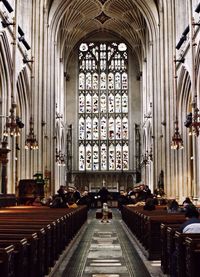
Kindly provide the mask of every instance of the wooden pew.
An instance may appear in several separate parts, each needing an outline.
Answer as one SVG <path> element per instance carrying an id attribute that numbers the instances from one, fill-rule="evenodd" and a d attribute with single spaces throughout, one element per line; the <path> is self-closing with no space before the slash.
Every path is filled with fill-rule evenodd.
<path id="1" fill-rule="evenodd" d="M 20 207 L 16 206 L 3 209 L 0 214 L 0 240 L 6 240 L 22 239 L 22 236 L 27 239 L 28 249 L 28 265 L 30 265 L 30 277 L 43 277 L 44 275 L 49 273 L 50 269 L 58 258 L 62 251 L 80 228 L 87 218 L 87 207 L 80 207 L 76 209 L 52 209 L 45 207 Z M 31 234 L 35 234 L 35 242 L 30 239 Z"/>
<path id="2" fill-rule="evenodd" d="M 148 211 L 140 209 L 132 209 L 128 207 L 123 207 L 123 219 L 125 219 L 128 226 L 129 227 L 136 232 L 135 234 L 145 249 L 144 253 L 149 260 L 156 260 L 161 258 L 161 244 L 159 243 L 161 238 L 160 227 L 161 223 L 171 224 L 184 222 L 185 220 L 184 214 L 180 213 L 175 214 L 175 213 L 168 214 L 166 210 L 159 209 L 152 211 Z M 134 224 L 137 227 L 133 227 Z"/>
<path id="3" fill-rule="evenodd" d="M 29 276 L 32 277 L 33 277 L 37 276 L 38 272 L 38 270 L 37 266 L 38 266 L 37 262 L 37 258 L 38 238 L 36 233 L 30 234 L 25 234 L 7 233 L 0 233 L 0 240 L 4 240 L 8 239 L 15 240 L 13 239 L 19 240 L 24 239 L 26 236 L 27 244 L 27 248 L 28 256 L 27 254 L 28 260 Z"/>
<path id="4" fill-rule="evenodd" d="M 192 248 L 195 249 L 198 247 L 199 250 L 200 248 L 200 234 L 192 233 L 194 234 L 186 233 L 181 233 L 177 231 L 176 230 L 174 237 L 175 242 L 176 264 L 176 268 L 177 276 L 179 277 L 194 276 L 195 270 L 194 272 L 192 266 L 196 264 L 195 259 L 195 255 L 194 257 L 194 261 L 191 261 L 192 255 Z M 186 240 L 187 241 L 188 249 L 186 246 Z M 190 270 L 192 271 L 190 273 L 189 269 Z M 197 257 L 200 258 L 200 256 Z"/>
<path id="5" fill-rule="evenodd" d="M 190 237 L 186 237 L 185 241 L 186 251 L 185 250 L 186 256 L 185 261 L 187 261 L 186 266 L 185 276 L 188 277 L 196 277 L 198 273 L 199 276 L 199 272 L 200 254 L 200 235 L 199 233 L 199 238 Z"/>
<path id="6" fill-rule="evenodd" d="M 181 224 L 172 223 L 174 224 L 167 224 L 161 223 L 161 257 L 161 268 L 163 273 L 165 274 L 169 273 L 169 263 L 170 257 L 169 252 L 171 248 L 171 244 L 170 247 L 167 242 L 168 242 L 167 237 L 167 228 L 169 227 L 173 229 L 174 231 L 178 229 L 180 225 Z"/>
<path id="7" fill-rule="evenodd" d="M 0 247 L 0 268 L 1 276 L 6 277 L 13 277 L 14 275 L 14 246 L 12 245 L 8 245 L 5 247 Z"/>
<path id="8" fill-rule="evenodd" d="M 28 266 L 28 250 L 27 241 L 24 237 L 24 239 L 0 239 L 0 247 L 6 247 L 10 245 L 13 245 L 14 247 L 14 269 L 15 277 L 25 277 L 29 275 Z"/>

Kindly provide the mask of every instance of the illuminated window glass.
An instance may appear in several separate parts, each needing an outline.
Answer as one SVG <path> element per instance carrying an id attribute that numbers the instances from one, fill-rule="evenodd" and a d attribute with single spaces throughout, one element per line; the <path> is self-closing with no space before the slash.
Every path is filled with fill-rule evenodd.
<path id="1" fill-rule="evenodd" d="M 79 170 L 85 170 L 85 148 L 83 144 L 79 145 Z"/>
<path id="2" fill-rule="evenodd" d="M 78 117 L 79 119 L 78 138 L 79 142 L 79 171 L 108 171 L 129 170 L 129 135 L 128 112 L 128 79 L 127 62 L 128 56 L 126 44 L 121 42 L 91 43 L 80 43 L 79 50 L 79 81 L 78 79 L 79 97 Z"/>
<path id="3" fill-rule="evenodd" d="M 99 147 L 96 143 L 93 147 L 93 170 L 99 170 Z"/>

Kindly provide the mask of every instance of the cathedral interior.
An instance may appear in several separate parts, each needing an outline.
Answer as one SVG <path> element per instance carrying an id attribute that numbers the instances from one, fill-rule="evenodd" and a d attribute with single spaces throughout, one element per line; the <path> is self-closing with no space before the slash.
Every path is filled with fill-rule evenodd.
<path id="1" fill-rule="evenodd" d="M 174 198 L 178 203 L 182 203 L 185 197 L 189 197 L 196 205 L 200 204 L 200 72 L 200 0 L 31 0 L 0 0 L 0 186 L 0 200 L 14 197 L 20 205 L 37 197 L 51 198 L 62 185 L 68 190 L 77 188 L 82 193 L 96 193 L 104 186 L 114 195 L 127 192 L 142 185 L 147 185 L 152 192 L 156 191 L 169 199 Z M 98 277 L 107 275 L 90 275 L 86 272 L 84 276 Z M 129 276 L 123 273 L 110 277 Z"/>
<path id="2" fill-rule="evenodd" d="M 152 191 L 160 187 L 164 190 L 166 197 L 174 197 L 179 201 L 188 196 L 199 202 L 199 130 L 200 126 L 199 101 L 199 4 L 197 0 L 189 1 L 133 0 L 123 1 L 115 0 L 52 1 L 48 0 L 27 2 L 22 0 L 1 0 L 0 5 L 1 24 L 0 29 L 0 76 L 1 110 L 0 115 L 1 145 L 1 193 L 19 194 L 19 184 L 21 180 L 32 179 L 40 173 L 45 183 L 45 195 L 53 195 L 60 185 L 71 187 L 77 187 L 82 191 L 97 191 L 104 184 L 112 191 L 127 191 L 141 183 L 148 185 Z"/>

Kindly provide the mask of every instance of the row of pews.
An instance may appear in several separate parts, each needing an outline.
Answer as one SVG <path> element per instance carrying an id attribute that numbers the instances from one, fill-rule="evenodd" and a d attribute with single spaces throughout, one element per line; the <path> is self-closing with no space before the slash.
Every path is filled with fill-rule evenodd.
<path id="1" fill-rule="evenodd" d="M 0 276 L 7 277 L 42 277 L 48 274 L 62 252 L 87 219 L 87 208 L 84 206 L 73 209 L 66 208 L 58 209 L 52 209 L 47 207 L 14 206 L 16 207 L 0 208 Z"/>
<path id="2" fill-rule="evenodd" d="M 0 208 L 5 207 L 11 206 L 15 206 L 17 202 L 17 199 L 15 194 L 0 194 Z"/>
<path id="3" fill-rule="evenodd" d="M 164 206 L 157 206 L 155 211 L 147 211 L 140 207 L 131 207 L 123 206 L 122 213 L 122 218 L 130 229 L 140 242 L 146 256 L 150 260 L 161 260 L 161 268 L 164 274 L 168 274 L 169 276 L 188 277 L 199 277 L 198 268 L 200 261 L 200 234 L 184 234 L 179 232 L 179 227 L 185 220 L 184 213 L 174 213 L 168 214 Z"/>

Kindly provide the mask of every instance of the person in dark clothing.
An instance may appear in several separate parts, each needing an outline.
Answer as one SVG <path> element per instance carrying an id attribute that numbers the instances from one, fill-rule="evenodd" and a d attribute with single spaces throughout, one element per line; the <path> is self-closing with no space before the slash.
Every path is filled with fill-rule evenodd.
<path id="1" fill-rule="evenodd" d="M 147 198 L 147 199 L 143 208 L 145 210 L 149 210 L 150 211 L 155 210 L 155 208 L 154 199 L 152 198 Z"/>
<path id="2" fill-rule="evenodd" d="M 186 222 L 182 223 L 180 227 L 180 231 L 183 233 L 200 233 L 200 224 L 199 213 L 197 209 L 193 204 L 189 204 L 186 208 L 185 216 L 186 218 Z"/>
<path id="3" fill-rule="evenodd" d="M 103 205 L 103 203 L 107 203 L 108 199 L 109 192 L 105 186 L 104 186 L 99 190 L 98 194 L 100 197 L 101 204 Z"/>
<path id="4" fill-rule="evenodd" d="M 63 185 L 61 185 L 57 192 L 59 198 L 60 196 L 65 203 L 66 201 L 66 193 L 65 189 Z"/>
<path id="5" fill-rule="evenodd" d="M 183 208 L 185 211 L 188 205 L 192 205 L 193 204 L 189 197 L 188 198 L 187 196 L 183 202 Z"/>
<path id="6" fill-rule="evenodd" d="M 76 202 L 81 198 L 81 194 L 80 193 L 77 189 L 76 187 L 73 193 L 73 198 L 75 203 Z"/>
<path id="7" fill-rule="evenodd" d="M 91 207 L 91 203 L 92 201 L 90 196 L 86 190 L 82 195 L 80 199 L 77 201 L 77 205 L 87 205 L 87 208 L 90 209 Z"/>

